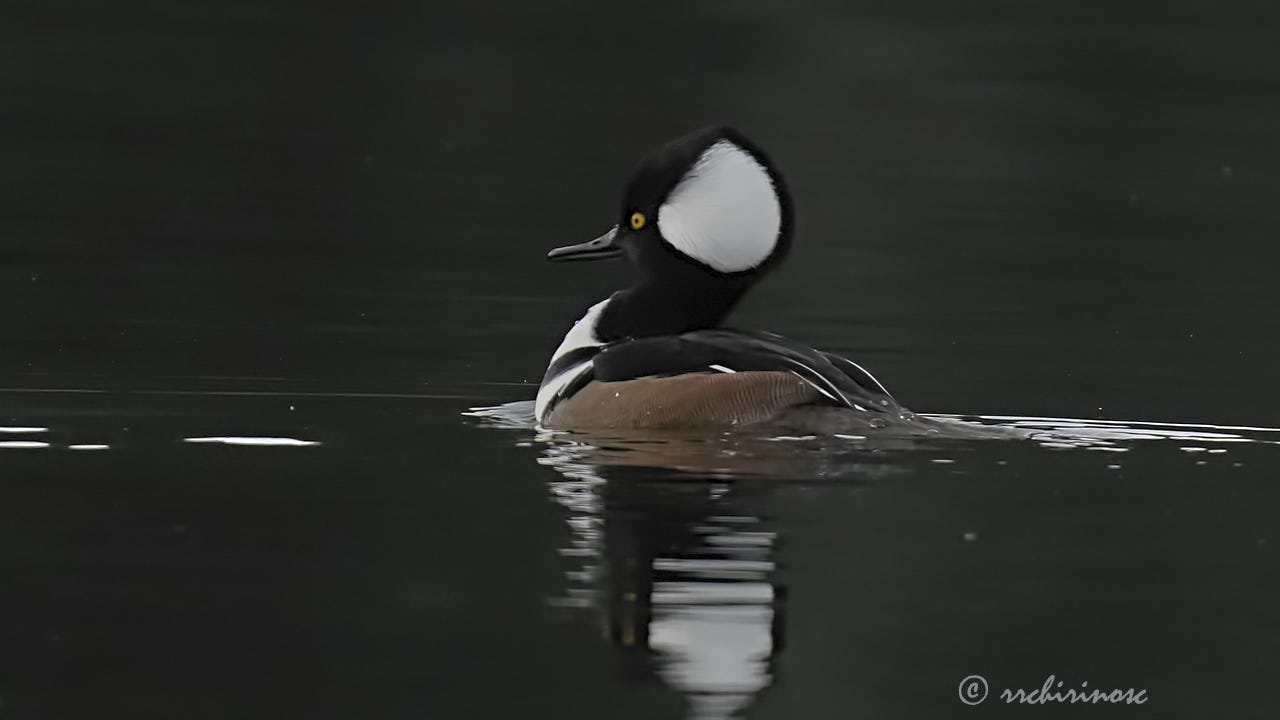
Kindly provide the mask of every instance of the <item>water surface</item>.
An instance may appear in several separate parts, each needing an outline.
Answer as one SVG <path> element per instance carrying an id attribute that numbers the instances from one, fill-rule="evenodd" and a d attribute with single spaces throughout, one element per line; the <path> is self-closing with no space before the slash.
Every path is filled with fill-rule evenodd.
<path id="1" fill-rule="evenodd" d="M 205 2 L 89 4 L 73 1 L 4 8 L 0 17 L 0 569 L 0 715 L 22 718 L 321 717 L 824 718 L 1079 715 L 1080 708 L 1004 707 L 999 689 L 1039 687 L 1050 674 L 1072 686 L 1146 688 L 1150 702 L 1111 712 L 1138 717 L 1275 717 L 1280 580 L 1276 574 L 1277 462 L 1275 241 L 1280 223 L 1280 68 L 1274 10 L 1251 4 L 1110 3 L 1105 5 L 653 3 L 628 11 L 563 3 L 449 7 L 405 1 L 365 7 Z M 708 122 L 732 122 L 770 151 L 796 196 L 795 252 L 732 319 L 856 358 L 915 411 L 1021 428 L 1026 440 L 914 442 L 743 434 L 684 437 L 602 437 L 541 433 L 516 413 L 466 413 L 531 399 L 552 348 L 582 310 L 629 280 L 622 265 L 547 266 L 546 249 L 593 237 L 613 222 L 622 182 L 635 160 L 653 144 Z M 960 680 L 985 675 L 993 696 L 975 710 L 960 702 Z"/>

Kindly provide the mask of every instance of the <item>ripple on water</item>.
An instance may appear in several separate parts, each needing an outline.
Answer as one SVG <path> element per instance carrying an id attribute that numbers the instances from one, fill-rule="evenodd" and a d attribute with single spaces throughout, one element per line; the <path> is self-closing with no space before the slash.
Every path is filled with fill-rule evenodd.
<path id="1" fill-rule="evenodd" d="M 286 437 L 219 436 L 201 437 L 185 438 L 183 442 L 192 443 L 202 443 L 249 446 L 303 447 L 320 445 L 320 442 Z"/>
<path id="2" fill-rule="evenodd" d="M 534 420 L 532 400 L 472 409 L 465 413 L 490 427 L 530 431 L 533 435 L 516 440 L 519 445 L 543 447 L 539 462 L 565 473 L 585 474 L 583 468 L 605 465 L 665 468 L 718 477 L 777 475 L 795 478 L 824 479 L 856 474 L 865 479 L 901 472 L 904 458 L 917 455 L 940 467 L 957 464 L 956 450 L 989 448 L 992 441 L 1032 443 L 1047 450 L 1128 453 L 1141 446 L 1172 445 L 1184 453 L 1222 456 L 1233 447 L 1280 444 L 1280 428 L 1252 426 L 997 415 L 922 414 L 917 417 L 937 430 L 936 434 L 896 433 L 892 427 L 859 434 L 781 434 L 762 428 L 736 428 L 729 430 L 600 431 L 576 432 L 541 429 Z"/>

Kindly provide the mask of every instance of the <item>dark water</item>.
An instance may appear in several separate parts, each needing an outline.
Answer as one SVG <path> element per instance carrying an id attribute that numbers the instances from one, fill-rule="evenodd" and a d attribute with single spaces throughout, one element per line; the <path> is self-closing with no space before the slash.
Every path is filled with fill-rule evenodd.
<path id="1" fill-rule="evenodd" d="M 0 15 L 0 536 L 0 717 L 28 718 L 909 717 L 1275 717 L 1280 653 L 1277 404 L 1280 203 L 1280 12 L 1251 3 L 830 3 L 369 5 L 363 4 L 9 2 Z M 702 437 L 596 438 L 541 434 L 507 412 L 475 418 L 466 409 L 527 400 L 568 323 L 628 278 L 624 266 L 546 266 L 545 249 L 591 237 L 611 222 L 624 175 L 650 145 L 707 122 L 732 122 L 770 150 L 796 195 L 799 236 L 789 264 L 748 299 L 733 320 L 855 357 L 916 411 L 1007 417 L 1042 434 L 1031 440 L 908 444 L 851 438 Z M 1039 688 L 1050 674 L 1070 688 L 1144 688 L 1149 702 L 1116 708 L 1005 705 L 1000 689 Z M 977 709 L 960 702 L 959 681 L 978 674 L 992 693 Z M 208 440 L 286 438 L 316 444 L 233 445 Z"/>

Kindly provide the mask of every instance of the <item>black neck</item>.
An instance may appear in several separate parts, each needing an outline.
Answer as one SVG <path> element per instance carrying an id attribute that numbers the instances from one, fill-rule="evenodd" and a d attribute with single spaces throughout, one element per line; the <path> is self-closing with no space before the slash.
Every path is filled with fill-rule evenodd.
<path id="1" fill-rule="evenodd" d="M 614 293 L 596 325 L 597 339 L 607 342 L 622 339 L 674 334 L 719 326 L 752 282 L 750 278 L 742 277 L 695 283 L 665 284 L 659 285 L 648 282 Z"/>

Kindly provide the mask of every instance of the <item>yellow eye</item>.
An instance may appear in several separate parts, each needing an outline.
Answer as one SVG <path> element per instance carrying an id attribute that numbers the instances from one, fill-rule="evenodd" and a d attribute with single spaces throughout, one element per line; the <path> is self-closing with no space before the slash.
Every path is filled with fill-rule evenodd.
<path id="1" fill-rule="evenodd" d="M 641 212 L 634 212 L 630 218 L 630 226 L 635 230 L 639 230 L 645 226 L 646 218 Z"/>

